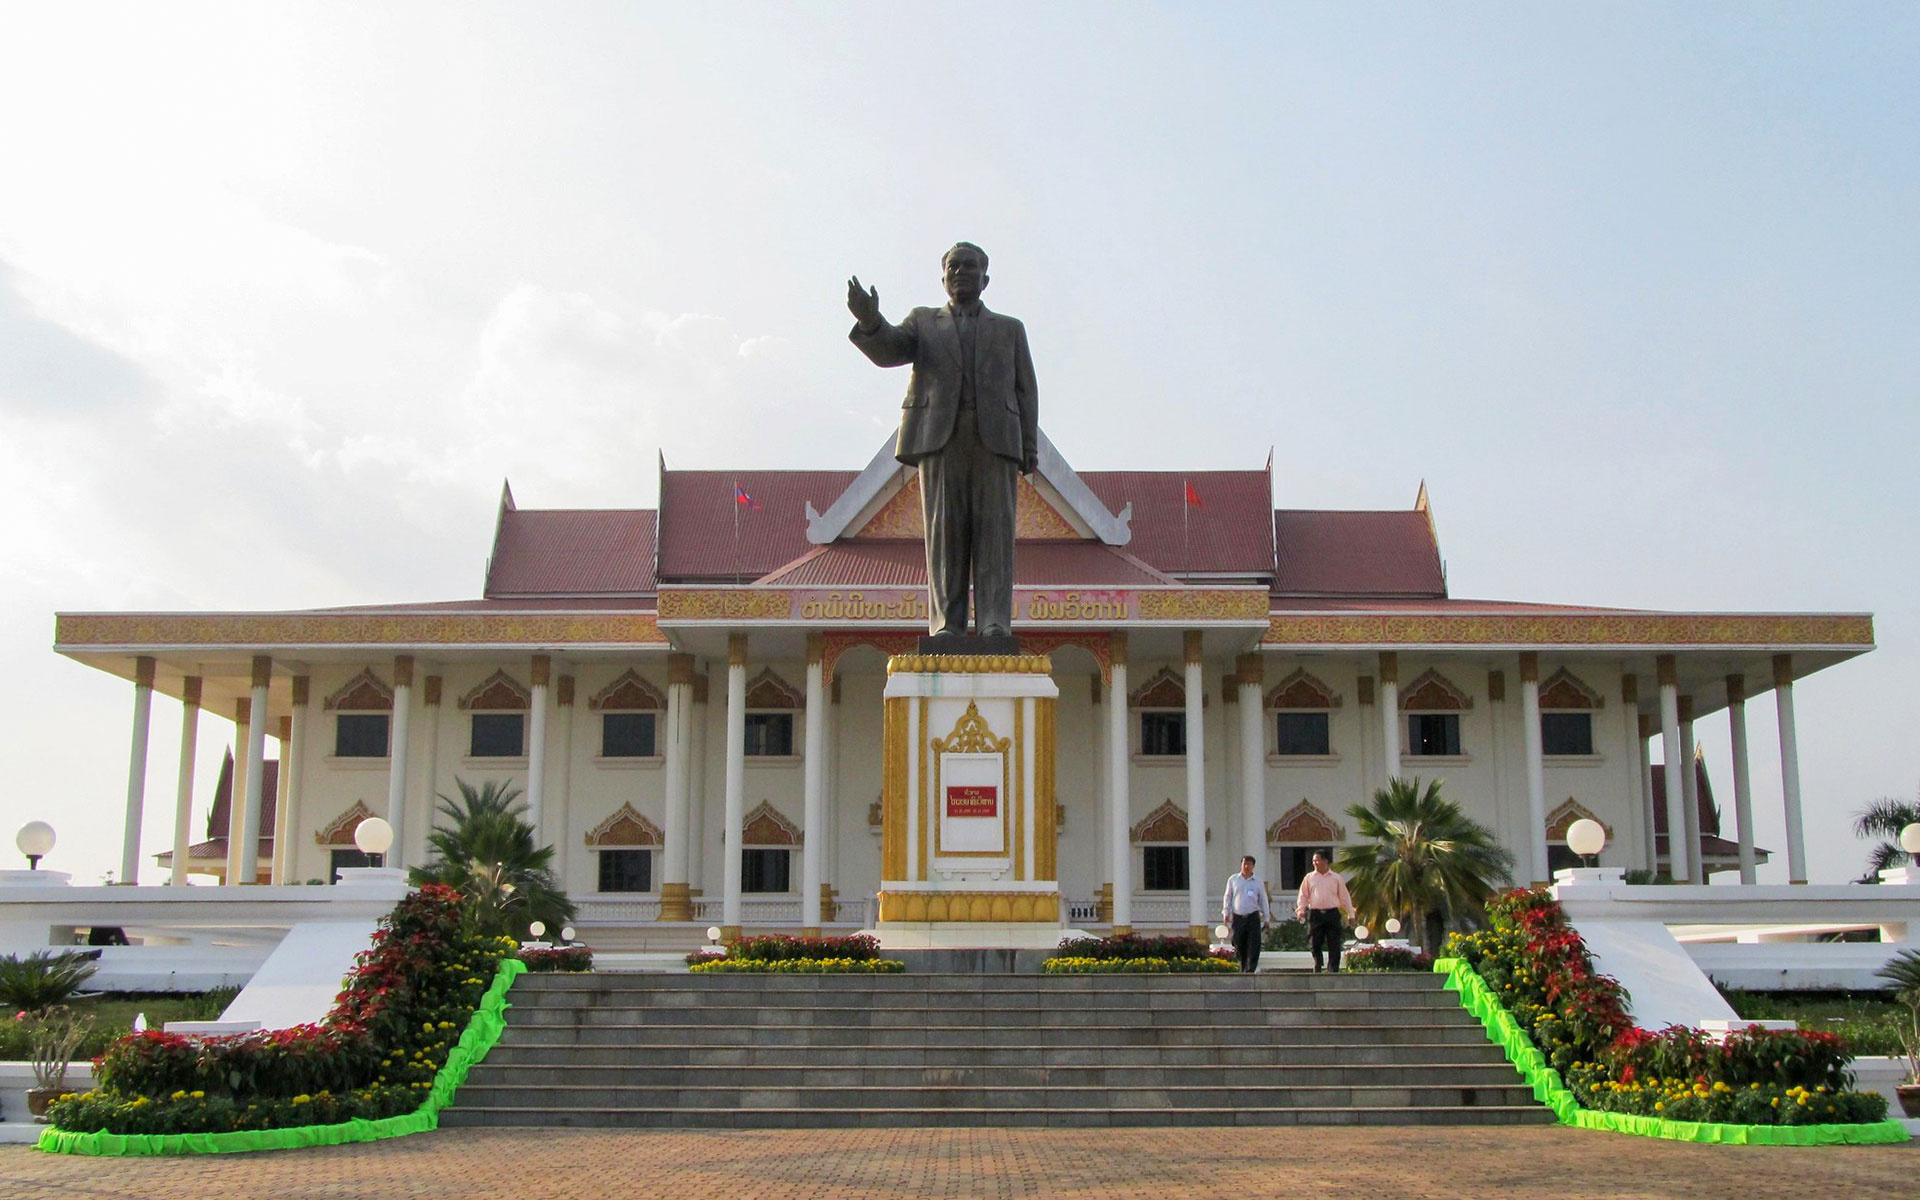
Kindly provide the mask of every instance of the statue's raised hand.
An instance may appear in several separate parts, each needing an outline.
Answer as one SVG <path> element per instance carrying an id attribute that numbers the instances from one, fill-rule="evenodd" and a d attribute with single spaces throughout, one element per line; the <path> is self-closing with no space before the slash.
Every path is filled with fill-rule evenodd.
<path id="1" fill-rule="evenodd" d="M 849 279 L 848 288 L 848 309 L 863 328 L 870 328 L 883 322 L 878 301 L 877 288 L 864 289 L 856 276 Z"/>

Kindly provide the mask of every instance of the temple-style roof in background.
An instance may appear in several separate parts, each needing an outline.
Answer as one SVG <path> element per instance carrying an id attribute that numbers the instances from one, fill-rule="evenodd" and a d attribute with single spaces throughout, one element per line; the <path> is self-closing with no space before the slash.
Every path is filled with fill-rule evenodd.
<path id="1" fill-rule="evenodd" d="M 900 540 L 853 540 L 816 548 L 803 557 L 753 582 L 769 585 L 810 586 L 922 587 L 926 584 L 925 557 L 922 542 Z M 1095 542 L 1035 542 L 1021 545 L 1015 560 L 1016 587 L 1123 587 L 1166 586 L 1178 582 L 1121 551 Z"/>
<path id="2" fill-rule="evenodd" d="M 826 508 L 857 477 L 854 471 L 662 471 L 658 574 L 662 582 L 748 582 L 788 564 L 814 547 L 807 539 L 807 506 Z"/>
<path id="3" fill-rule="evenodd" d="M 1272 517 L 1277 566 L 1273 589 L 1277 595 L 1295 596 L 1446 597 L 1446 585 L 1438 548 L 1425 511 L 1345 511 L 1277 510 Z"/>
<path id="4" fill-rule="evenodd" d="M 654 592 L 656 512 L 649 510 L 518 510 L 512 507 L 510 494 L 503 503 L 485 589 L 486 596 L 503 598 L 551 594 L 560 583 L 568 594 L 580 596 L 631 596 Z"/>

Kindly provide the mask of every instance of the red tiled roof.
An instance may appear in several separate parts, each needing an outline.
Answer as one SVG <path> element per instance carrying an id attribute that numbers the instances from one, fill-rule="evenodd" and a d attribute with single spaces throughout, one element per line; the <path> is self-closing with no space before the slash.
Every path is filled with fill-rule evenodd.
<path id="1" fill-rule="evenodd" d="M 812 586 L 922 587 L 926 583 L 925 554 L 921 541 L 883 540 L 854 540 L 821 547 L 754 582 L 773 585 Z M 1096 542 L 1022 542 L 1015 551 L 1016 587 L 1124 587 L 1164 585 L 1174 581 L 1126 554 Z"/>
<path id="2" fill-rule="evenodd" d="M 207 827 L 208 837 L 219 840 L 223 848 L 228 834 L 234 784 L 234 759 L 230 750 L 225 756 L 215 789 Z M 275 800 L 277 789 L 279 764 L 277 760 L 266 760 L 264 764 L 261 800 L 260 834 L 263 839 L 271 838 L 275 834 L 276 816 Z"/>
<path id="3" fill-rule="evenodd" d="M 812 548 L 806 537 L 805 505 L 811 502 L 817 512 L 826 510 L 858 474 L 850 471 L 666 471 L 662 477 L 659 577 L 662 581 L 751 581 L 789 564 Z M 737 503 L 736 487 L 748 492 L 754 506 Z"/>
<path id="4" fill-rule="evenodd" d="M 1699 810 L 1700 827 L 1703 834 L 1717 834 L 1721 831 L 1719 810 L 1714 802 L 1705 762 L 1696 758 L 1694 765 L 1697 789 L 1697 806 Z M 1665 773 L 1661 763 L 1655 762 L 1652 768 L 1652 798 L 1656 838 L 1664 837 L 1668 828 L 1665 798 Z"/>
<path id="5" fill-rule="evenodd" d="M 1080 477 L 1108 509 L 1116 514 L 1132 503 L 1131 538 L 1126 551 L 1157 569 L 1173 574 L 1224 573 L 1266 576 L 1272 574 L 1274 557 L 1269 514 L 1271 501 L 1267 471 L 1080 471 Z M 1188 505 L 1185 491 L 1190 484 L 1199 504 Z"/>
<path id="6" fill-rule="evenodd" d="M 508 510 L 503 513 L 489 568 L 485 594 L 490 597 L 548 594 L 591 595 L 637 595 L 654 590 L 655 512 L 648 510 Z"/>
<path id="7" fill-rule="evenodd" d="M 1352 597 L 1312 597 L 1274 596 L 1270 609 L 1277 613 L 1356 612 L 1360 613 L 1483 614 L 1501 615 L 1582 613 L 1615 615 L 1636 613 L 1644 610 L 1529 602 L 1458 599 L 1443 597 L 1360 596 Z"/>
<path id="8" fill-rule="evenodd" d="M 1420 511 L 1346 511 L 1276 510 L 1272 516 L 1277 565 L 1273 591 L 1281 595 L 1374 595 L 1443 597 L 1447 591 L 1439 555 L 1426 514 Z"/>

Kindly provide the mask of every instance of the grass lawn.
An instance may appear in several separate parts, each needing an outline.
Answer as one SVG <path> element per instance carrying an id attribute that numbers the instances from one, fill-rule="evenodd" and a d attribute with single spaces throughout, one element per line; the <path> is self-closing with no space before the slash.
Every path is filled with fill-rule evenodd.
<path id="1" fill-rule="evenodd" d="M 95 1026 L 77 1051 L 76 1058 L 89 1058 L 97 1055 L 110 1043 L 131 1030 L 135 1014 L 145 1013 L 148 1029 L 158 1029 L 169 1020 L 215 1020 L 231 1001 L 238 989 L 221 989 L 212 992 L 149 994 L 112 993 L 71 1001 L 69 1006 L 79 1013 L 94 1016 Z M 26 1034 L 15 1019 L 15 1013 L 0 1014 L 0 1060 L 16 1061 L 28 1058 Z"/>
<path id="2" fill-rule="evenodd" d="M 1898 1028 L 1907 1018 L 1907 1010 L 1887 992 L 1857 991 L 1799 991 L 1753 992 L 1723 988 L 1723 994 L 1740 1017 L 1753 1020 L 1795 1020 L 1801 1030 L 1838 1033 L 1848 1038 L 1856 1055 L 1896 1055 L 1901 1053 Z"/>

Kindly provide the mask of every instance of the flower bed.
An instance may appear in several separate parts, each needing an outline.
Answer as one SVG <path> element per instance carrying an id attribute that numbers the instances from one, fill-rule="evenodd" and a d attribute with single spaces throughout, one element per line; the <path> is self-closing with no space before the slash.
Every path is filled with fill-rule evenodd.
<path id="1" fill-rule="evenodd" d="M 692 973 L 778 973 L 782 974 L 897 973 L 905 970 L 904 962 L 881 958 L 878 940 L 870 935 L 806 938 L 772 935 L 740 939 L 730 944 L 724 953 L 703 949 L 689 954 L 685 959 Z"/>
<path id="2" fill-rule="evenodd" d="M 1237 963 L 1231 959 L 1208 955 L 1204 957 L 1184 957 L 1174 958 L 1152 957 L 1116 958 L 1101 959 L 1081 956 L 1056 956 L 1043 961 L 1042 970 L 1048 974 L 1113 974 L 1230 973 L 1239 971 Z"/>
<path id="3" fill-rule="evenodd" d="M 1091 937 L 1063 941 L 1049 958 L 1054 959 L 1067 958 L 1104 960 L 1151 959 L 1171 960 L 1208 958 L 1213 953 L 1206 944 L 1186 936 L 1143 937 L 1129 934 L 1116 937 Z"/>
<path id="4" fill-rule="evenodd" d="M 1628 1015 L 1625 992 L 1616 981 L 1597 973 L 1584 943 L 1553 900 L 1542 891 L 1516 891 L 1489 904 L 1490 929 L 1449 939 L 1450 957 L 1435 964 L 1526 1076 L 1539 1097 L 1569 1124 L 1702 1141 L 1858 1141 L 1905 1140 L 1904 1128 L 1885 1119 L 1884 1097 L 1848 1090 L 1848 1047 L 1835 1035 L 1749 1028 L 1716 1043 L 1697 1031 L 1676 1026 L 1656 1033 L 1636 1028 Z M 1779 1126 L 1804 1126 L 1789 1137 Z"/>
<path id="5" fill-rule="evenodd" d="M 767 974 L 885 974 L 904 972 L 906 963 L 897 960 L 877 959 L 819 958 L 776 960 L 735 959 L 722 957 L 690 966 L 690 972 L 708 974 L 754 973 Z"/>
<path id="6" fill-rule="evenodd" d="M 221 1037 L 189 1037 L 155 1031 L 132 1034 L 112 1044 L 95 1063 L 96 1088 L 55 1102 L 48 1114 L 57 1131 L 119 1135 L 193 1135 L 394 1119 L 422 1108 L 489 993 L 504 989 L 521 967 L 501 968 L 513 942 L 474 933 L 458 891 L 429 884 L 401 901 L 380 924 L 325 1021 L 319 1024 Z"/>
<path id="7" fill-rule="evenodd" d="M 593 956 L 589 947 L 582 945 L 547 948 L 521 948 L 513 955 L 525 964 L 529 973 L 587 972 L 592 970 Z"/>
<path id="8" fill-rule="evenodd" d="M 1423 951 L 1406 947 L 1390 946 L 1362 946 L 1347 952 L 1342 959 L 1345 970 L 1353 972 L 1428 972 L 1432 970 L 1433 961 L 1432 956 Z"/>

